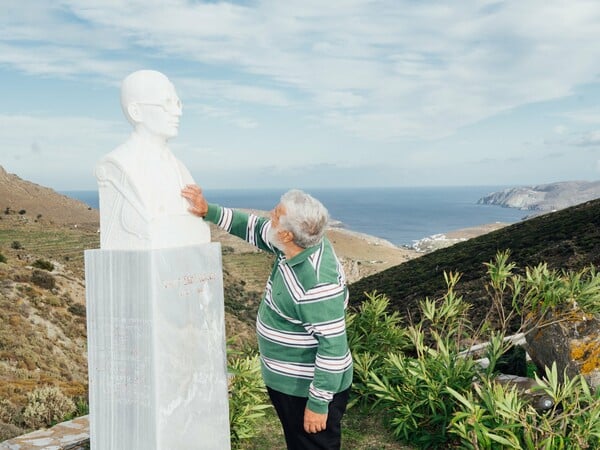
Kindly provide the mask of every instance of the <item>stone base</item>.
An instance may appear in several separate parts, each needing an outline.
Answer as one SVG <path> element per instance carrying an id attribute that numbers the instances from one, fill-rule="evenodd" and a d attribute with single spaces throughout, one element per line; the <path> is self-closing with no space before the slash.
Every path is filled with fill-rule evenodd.
<path id="1" fill-rule="evenodd" d="M 222 271 L 220 244 L 211 243 L 187 247 L 151 250 L 89 250 L 85 252 L 88 335 L 88 355 L 91 447 L 110 450 L 167 450 L 230 449 Z"/>
<path id="2" fill-rule="evenodd" d="M 0 443 L 0 450 L 37 450 L 41 449 L 56 450 L 86 450 L 90 448 L 89 441 L 89 429 L 88 416 L 83 416 L 72 420 L 61 423 L 47 429 L 38 430 Z"/>

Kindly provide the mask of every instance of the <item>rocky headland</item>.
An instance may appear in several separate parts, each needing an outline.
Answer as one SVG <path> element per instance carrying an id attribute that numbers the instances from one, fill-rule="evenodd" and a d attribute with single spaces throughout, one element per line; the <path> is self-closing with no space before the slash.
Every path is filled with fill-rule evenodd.
<path id="1" fill-rule="evenodd" d="M 566 181 L 532 186 L 526 186 L 510 188 L 498 192 L 494 192 L 478 200 L 478 204 L 494 205 L 533 211 L 546 212 L 555 211 L 599 198 L 600 198 L 600 181 L 591 182 L 585 181 Z"/>

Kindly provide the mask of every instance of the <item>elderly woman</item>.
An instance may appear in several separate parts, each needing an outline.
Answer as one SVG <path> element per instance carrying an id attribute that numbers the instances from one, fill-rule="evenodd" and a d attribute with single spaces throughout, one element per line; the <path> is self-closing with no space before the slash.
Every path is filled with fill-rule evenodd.
<path id="1" fill-rule="evenodd" d="M 343 270 L 328 239 L 324 235 L 329 213 L 318 200 L 300 190 L 291 190 L 282 196 L 280 202 L 271 212 L 271 220 L 212 204 L 208 204 L 199 186 L 189 185 L 182 190 L 182 194 L 190 203 L 190 212 L 245 240 L 261 249 L 275 254 L 276 258 L 260 304 L 256 323 L 263 379 L 282 424 L 288 449 L 339 449 L 341 444 L 340 422 L 346 407 L 352 378 L 352 360 L 346 337 L 345 317 L 348 295 Z"/>

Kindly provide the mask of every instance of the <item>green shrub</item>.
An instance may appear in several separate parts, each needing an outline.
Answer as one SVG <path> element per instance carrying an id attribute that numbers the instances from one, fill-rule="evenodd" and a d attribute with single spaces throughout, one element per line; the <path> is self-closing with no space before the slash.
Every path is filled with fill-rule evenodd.
<path id="1" fill-rule="evenodd" d="M 33 267 L 51 272 L 55 268 L 53 263 L 46 260 L 41 259 L 37 259 L 32 265 Z"/>
<path id="2" fill-rule="evenodd" d="M 536 389 L 551 397 L 554 403 L 553 409 L 547 412 L 539 413 L 530 405 L 520 399 L 515 388 L 494 383 L 492 379 L 483 379 L 481 384 L 474 385 L 473 392 L 468 392 L 463 395 L 449 388 L 450 393 L 463 404 L 462 410 L 455 412 L 450 425 L 450 433 L 460 437 L 461 448 L 472 449 L 496 449 L 509 448 L 534 450 L 542 448 L 571 450 L 600 448 L 600 390 L 593 394 L 584 378 L 579 375 L 570 379 L 565 372 L 560 383 L 555 362 L 551 369 L 546 368 L 545 380 L 535 376 L 539 385 Z"/>
<path id="3" fill-rule="evenodd" d="M 78 417 L 84 416 L 89 414 L 89 403 L 87 397 L 77 397 L 73 399 L 75 407 L 74 411 L 63 418 L 64 421 L 71 420 Z"/>
<path id="4" fill-rule="evenodd" d="M 1 253 L 0 254 L 0 263 L 6 263 L 7 261 L 6 257 Z"/>
<path id="5" fill-rule="evenodd" d="M 467 318 L 468 305 L 453 292 L 460 276 L 445 273 L 447 292 L 440 300 L 426 299 L 419 303 L 421 321 L 406 328 L 411 345 L 400 343 L 396 349 L 386 348 L 389 352 L 383 359 L 376 340 L 369 342 L 369 335 L 387 335 L 390 321 L 381 319 L 387 306 L 372 309 L 380 319 L 351 317 L 349 321 L 349 338 L 360 351 L 354 355 L 356 390 L 388 423 L 397 438 L 417 448 L 518 449 L 558 448 L 573 449 L 600 448 L 600 388 L 594 394 L 581 375 L 571 378 L 558 376 L 556 365 L 546 371 L 543 379 L 519 360 L 519 370 L 528 370 L 537 382 L 539 394 L 552 400 L 553 408 L 538 412 L 516 388 L 494 382 L 496 371 L 502 368 L 508 354 L 512 352 L 521 357 L 522 350 L 514 348 L 505 335 L 515 318 L 523 321 L 522 330 L 530 330 L 551 318 L 548 312 L 570 313 L 580 311 L 594 315 L 600 313 L 600 277 L 593 268 L 571 273 L 552 271 L 544 264 L 526 270 L 524 275 L 515 273 L 516 266 L 508 260 L 509 252 L 499 252 L 495 260 L 487 263 L 489 280 L 487 288 L 489 315 L 476 331 Z M 469 346 L 482 340 L 484 332 L 489 343 L 480 356 L 488 357 L 489 365 L 484 370 L 475 359 Z M 363 308 L 373 308 L 372 298 L 368 297 Z M 372 323 L 371 327 L 356 326 L 360 321 Z M 399 326 L 398 320 L 391 328 Z"/>
<path id="6" fill-rule="evenodd" d="M 56 281 L 54 277 L 49 273 L 45 271 L 36 269 L 33 272 L 30 279 L 32 283 L 40 287 L 48 290 L 53 289 L 56 285 Z"/>
<path id="7" fill-rule="evenodd" d="M 21 209 L 20 211 L 19 209 L 19 214 L 22 215 L 26 214 L 26 210 L 25 209 Z"/>
<path id="8" fill-rule="evenodd" d="M 446 390 L 450 386 L 461 392 L 467 392 L 477 374 L 477 363 L 472 359 L 458 356 L 459 350 L 450 339 L 434 333 L 434 343 L 431 347 L 425 343 L 425 334 L 420 324 L 409 328 L 417 353 L 416 357 L 408 356 L 401 353 L 390 354 L 386 360 L 385 368 L 378 373 L 372 373 L 368 387 L 372 389 L 378 399 L 378 408 L 391 415 L 390 424 L 395 435 L 404 442 L 424 448 L 441 446 L 449 440 L 446 431 L 453 413 L 458 407 L 458 401 Z"/>
<path id="9" fill-rule="evenodd" d="M 86 317 L 86 306 L 82 304 L 76 303 L 74 303 L 68 307 L 68 310 L 71 314 L 82 317 Z"/>
<path id="10" fill-rule="evenodd" d="M 370 373 L 378 372 L 382 367 L 389 352 L 393 352 L 411 348 L 411 344 L 407 334 L 402 325 L 402 320 L 398 312 L 388 313 L 389 300 L 385 295 L 374 293 L 366 295 L 366 299 L 361 305 L 356 313 L 348 314 L 346 321 L 349 346 L 352 352 L 354 364 L 354 375 L 352 397 L 349 407 L 359 403 L 363 408 L 374 402 L 375 398 L 367 384 L 370 379 Z"/>
<path id="11" fill-rule="evenodd" d="M 16 240 L 11 243 L 11 248 L 14 249 L 21 249 L 23 248 L 22 244 L 18 241 L 17 242 Z"/>
<path id="12" fill-rule="evenodd" d="M 545 263 L 532 268 L 527 268 L 523 284 L 525 290 L 520 303 L 515 303 L 514 307 L 524 314 L 531 312 L 542 319 L 547 312 L 558 313 L 563 313 L 575 310 L 579 310 L 589 314 L 600 314 L 600 275 L 592 266 L 579 272 L 550 270 Z"/>
<path id="13" fill-rule="evenodd" d="M 266 397 L 266 389 L 261 377 L 259 360 L 257 356 L 248 356 L 241 358 L 233 359 L 229 365 L 229 371 L 231 375 L 229 386 L 229 417 L 232 448 L 239 448 L 242 442 L 253 437 L 257 434 L 256 422 L 265 415 L 264 410 L 271 406 Z"/>
<path id="14" fill-rule="evenodd" d="M 389 352 L 407 348 L 411 345 L 406 332 L 402 327 L 402 319 L 398 312 L 388 313 L 389 300 L 385 295 L 374 293 L 366 295 L 366 299 L 361 305 L 356 313 L 348 314 L 346 321 L 349 345 L 354 353 L 370 352 L 376 354 L 385 355 Z"/>
<path id="15" fill-rule="evenodd" d="M 24 423 L 30 428 L 37 429 L 55 424 L 60 422 L 75 411 L 76 407 L 73 401 L 62 393 L 58 387 L 50 386 L 44 386 L 33 391 L 27 394 L 27 404 L 23 412 Z"/>

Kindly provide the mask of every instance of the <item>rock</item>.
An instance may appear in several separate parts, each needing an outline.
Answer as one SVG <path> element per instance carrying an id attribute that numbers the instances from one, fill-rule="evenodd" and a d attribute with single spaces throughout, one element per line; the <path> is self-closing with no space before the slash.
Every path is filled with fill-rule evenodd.
<path id="1" fill-rule="evenodd" d="M 477 204 L 487 204 L 520 209 L 524 210 L 547 211 L 552 211 L 561 209 L 595 199 L 600 197 L 600 181 L 593 182 L 577 181 L 567 181 L 534 186 L 526 186 L 506 189 L 502 191 L 492 193 L 478 200 Z"/>
<path id="2" fill-rule="evenodd" d="M 567 315 L 552 316 L 547 324 L 531 331 L 526 337 L 527 345 L 527 351 L 533 362 L 541 369 L 551 366 L 555 361 L 560 378 L 565 371 L 570 378 L 578 374 L 583 375 L 589 385 L 595 388 L 600 387 L 600 319 L 580 312 L 572 312 Z"/>
<path id="3" fill-rule="evenodd" d="M 538 386 L 537 382 L 533 379 L 528 377 L 503 374 L 496 376 L 495 381 L 503 385 L 515 386 L 524 398 L 532 407 L 538 411 L 545 411 L 551 408 L 554 404 L 552 398 L 543 392 L 538 390 L 533 390 L 534 387 Z"/>

